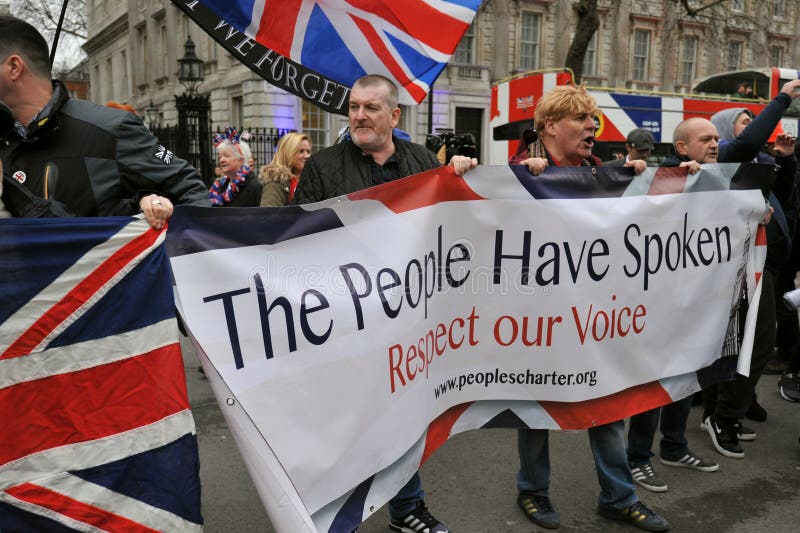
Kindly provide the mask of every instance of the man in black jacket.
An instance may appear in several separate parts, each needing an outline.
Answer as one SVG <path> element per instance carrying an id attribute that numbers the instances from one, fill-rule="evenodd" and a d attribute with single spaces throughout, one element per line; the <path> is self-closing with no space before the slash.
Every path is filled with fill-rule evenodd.
<path id="1" fill-rule="evenodd" d="M 38 197 L 58 200 L 71 213 L 78 216 L 132 215 L 142 212 L 150 225 L 159 230 L 172 213 L 174 204 L 210 205 L 206 189 L 196 170 L 159 143 L 133 113 L 71 98 L 62 83 L 52 80 L 47 43 L 37 30 L 27 23 L 12 16 L 0 16 L 0 100 L 10 108 L 16 120 L 15 126 L 5 138 L 7 144 L 0 151 L 4 168 L 4 180 L 13 179 Z M 4 186 L 3 201 L 14 216 L 21 216 L 24 206 L 14 205 L 7 196 L 9 188 Z"/>
<path id="2" fill-rule="evenodd" d="M 434 154 L 421 145 L 399 139 L 392 134 L 392 129 L 398 125 L 401 111 L 398 105 L 397 88 L 391 80 L 379 75 L 367 75 L 356 81 L 350 93 L 349 108 L 349 127 L 351 138 L 314 154 L 306 163 L 295 194 L 294 202 L 299 204 L 315 202 L 367 188 L 441 166 Z M 477 165 L 477 159 L 454 155 L 450 162 L 458 176 Z"/>
<path id="3" fill-rule="evenodd" d="M 349 100 L 349 121 L 350 139 L 320 151 L 307 161 L 300 178 L 293 201 L 299 204 L 315 202 L 378 185 L 440 166 L 440 163 L 434 154 L 421 145 L 399 139 L 391 133 L 399 122 L 398 89 L 391 80 L 379 75 L 366 75 L 354 83 Z M 419 474 L 415 474 L 389 503 L 391 530 L 410 533 L 425 531 L 432 533 L 447 533 L 448 529 L 426 509 L 423 499 L 424 494 Z M 454 155 L 450 162 L 458 176 L 477 165 L 477 159 Z"/>

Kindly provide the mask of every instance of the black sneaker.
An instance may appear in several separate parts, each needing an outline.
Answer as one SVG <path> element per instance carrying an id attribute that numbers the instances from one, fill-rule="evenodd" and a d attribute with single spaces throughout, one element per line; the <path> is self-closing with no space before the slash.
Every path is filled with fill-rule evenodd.
<path id="1" fill-rule="evenodd" d="M 756 393 L 755 395 L 754 393 L 750 405 L 745 413 L 745 417 L 751 420 L 758 422 L 762 422 L 766 421 L 768 416 L 766 411 L 757 401 Z"/>
<path id="2" fill-rule="evenodd" d="M 785 400 L 792 402 L 800 402 L 800 376 L 796 373 L 783 372 L 778 384 L 780 396 Z"/>
<path id="3" fill-rule="evenodd" d="M 528 492 L 522 492 L 518 495 L 517 502 L 519 506 L 524 512 L 530 521 L 541 527 L 549 529 L 556 529 L 560 527 L 560 517 L 553 507 L 548 496 L 538 495 Z"/>
<path id="4" fill-rule="evenodd" d="M 738 440 L 743 441 L 752 441 L 756 439 L 757 435 L 756 431 L 749 427 L 744 425 L 739 421 L 732 425 L 737 431 L 737 436 Z M 700 425 L 701 431 L 708 431 L 708 422 L 709 416 L 705 415 Z"/>
<path id="5" fill-rule="evenodd" d="M 389 529 L 403 533 L 449 533 L 448 528 L 434 517 L 425 506 L 424 502 L 420 501 L 414 510 L 399 518 L 392 518 L 389 523 Z"/>
<path id="6" fill-rule="evenodd" d="M 705 428 L 711 437 L 712 442 L 716 450 L 723 455 L 733 458 L 744 458 L 744 452 L 738 442 L 737 429 L 734 424 L 729 424 L 721 423 L 718 418 L 713 415 L 704 421 Z"/>
<path id="7" fill-rule="evenodd" d="M 650 509 L 642 501 L 638 501 L 625 509 L 617 509 L 600 506 L 598 508 L 598 514 L 609 519 L 627 522 L 643 530 L 659 532 L 669 530 L 669 525 L 668 521 Z"/>

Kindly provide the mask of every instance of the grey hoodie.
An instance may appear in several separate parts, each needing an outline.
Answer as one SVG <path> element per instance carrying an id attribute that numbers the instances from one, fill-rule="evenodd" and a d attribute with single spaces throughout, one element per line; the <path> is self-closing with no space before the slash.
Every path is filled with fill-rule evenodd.
<path id="1" fill-rule="evenodd" d="M 712 116 L 710 120 L 715 126 L 720 139 L 720 140 L 731 141 L 735 138 L 733 133 L 734 129 L 734 125 L 738 117 L 743 113 L 750 111 L 745 108 L 729 108 L 718 112 Z"/>
<path id="2" fill-rule="evenodd" d="M 785 111 L 791 103 L 791 98 L 783 93 L 779 93 L 753 120 L 737 138 L 732 137 L 734 119 L 746 108 L 732 108 L 721 111 L 713 115 L 710 119 L 717 129 L 721 139 L 725 141 L 719 144 L 718 162 L 747 162 L 755 158 L 761 150 L 776 126 Z M 718 123 L 717 119 L 719 115 L 724 116 Z"/>

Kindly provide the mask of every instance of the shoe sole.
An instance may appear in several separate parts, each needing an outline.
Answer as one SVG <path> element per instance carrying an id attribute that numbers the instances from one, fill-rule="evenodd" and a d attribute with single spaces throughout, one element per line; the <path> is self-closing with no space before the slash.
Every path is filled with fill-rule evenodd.
<path id="1" fill-rule="evenodd" d="M 716 434 L 710 424 L 704 422 L 707 432 L 711 436 L 712 443 L 717 451 L 724 456 L 732 458 L 741 459 L 745 456 L 744 452 L 733 452 L 726 449 L 719 444 L 717 440 Z"/>
<path id="2" fill-rule="evenodd" d="M 741 434 L 737 433 L 737 438 L 741 441 L 749 442 L 757 439 L 757 433 L 747 434 Z M 700 430 L 708 432 L 709 428 L 705 421 L 700 422 Z"/>
<path id="3" fill-rule="evenodd" d="M 389 525 L 389 529 L 395 531 L 402 533 L 418 533 L 418 530 L 409 528 L 404 526 L 400 526 L 390 522 Z M 449 530 L 446 532 L 444 533 L 449 533 Z"/>
<path id="4" fill-rule="evenodd" d="M 779 392 L 781 397 L 785 400 L 791 402 L 796 403 L 800 402 L 800 399 L 795 399 L 790 397 L 785 394 L 783 388 L 779 388 Z"/>
<path id="5" fill-rule="evenodd" d="M 686 464 L 678 461 L 672 461 L 660 458 L 660 463 L 670 466 L 686 468 L 703 472 L 716 472 L 719 468 L 718 464 L 712 465 L 714 466 L 703 467 Z"/>
<path id="6" fill-rule="evenodd" d="M 640 482 L 642 481 L 637 480 L 633 479 L 637 484 L 638 485 L 650 491 L 655 492 L 666 492 L 668 489 L 668 485 L 658 486 L 650 485 Z"/>
<path id="7" fill-rule="evenodd" d="M 598 507 L 597 512 L 602 517 L 612 520 L 627 523 L 642 530 L 658 532 L 664 531 L 668 531 L 670 526 L 668 524 L 658 527 L 644 527 L 644 525 L 639 522 L 632 521 L 631 519 L 624 515 L 619 514 L 619 512 L 613 509 L 606 509 L 602 507 Z"/>

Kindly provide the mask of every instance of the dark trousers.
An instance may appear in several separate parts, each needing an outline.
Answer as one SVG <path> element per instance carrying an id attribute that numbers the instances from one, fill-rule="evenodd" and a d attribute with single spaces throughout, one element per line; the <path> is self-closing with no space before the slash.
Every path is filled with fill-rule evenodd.
<path id="1" fill-rule="evenodd" d="M 627 455 L 629 464 L 632 468 L 649 462 L 653 455 L 652 450 L 655 433 L 659 426 L 659 418 L 662 437 L 660 444 L 660 457 L 669 460 L 679 460 L 689 451 L 685 435 L 687 421 L 690 411 L 692 400 L 691 396 L 673 403 L 632 416 L 629 422 Z"/>
<path id="2" fill-rule="evenodd" d="M 788 309 L 783 303 L 782 298 L 784 293 L 795 289 L 795 279 L 796 273 L 792 263 L 777 274 L 775 282 L 776 314 L 777 323 L 776 342 L 777 351 L 776 360 L 789 363 L 789 371 L 794 373 L 800 370 L 800 322 L 798 322 L 798 311 Z"/>
<path id="3" fill-rule="evenodd" d="M 774 350 L 776 335 L 776 312 L 774 282 L 774 273 L 765 268 L 762 277 L 762 287 L 756 322 L 750 370 L 750 375 L 746 377 L 737 374 L 734 380 L 721 382 L 717 385 L 708 387 L 703 390 L 703 401 L 705 414 L 713 414 L 724 422 L 733 423 L 743 418 L 749 406 L 757 383 L 765 366 L 770 359 Z"/>

